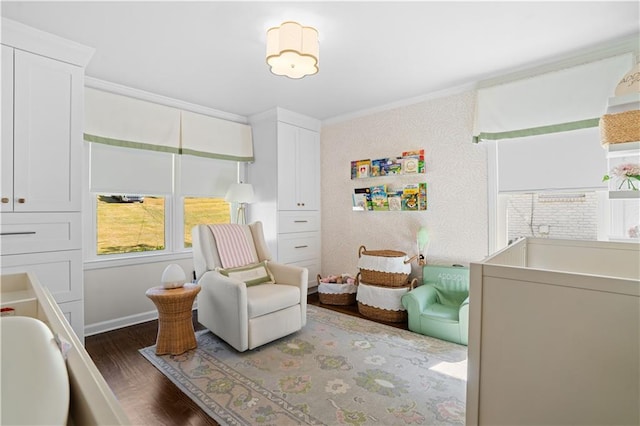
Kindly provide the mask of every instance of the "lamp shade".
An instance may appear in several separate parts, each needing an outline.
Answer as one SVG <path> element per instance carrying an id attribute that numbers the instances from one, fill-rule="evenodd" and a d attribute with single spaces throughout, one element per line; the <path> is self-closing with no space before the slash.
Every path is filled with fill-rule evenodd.
<path id="1" fill-rule="evenodd" d="M 296 22 L 289 21 L 283 23 L 278 27 L 270 28 L 267 32 L 267 45 L 266 60 L 271 68 L 271 72 L 277 75 L 283 75 L 293 79 L 298 79 L 308 75 L 316 74 L 319 70 L 318 64 L 319 52 L 318 32 L 315 28 L 304 26 Z"/>
<path id="2" fill-rule="evenodd" d="M 179 265 L 175 264 L 169 264 L 163 272 L 161 280 L 164 288 L 170 289 L 182 287 L 187 280 L 186 275 L 184 271 Z"/>
<path id="3" fill-rule="evenodd" d="M 252 184 L 242 183 L 235 183 L 231 184 L 225 196 L 225 200 L 229 202 L 238 203 L 251 203 L 254 198 L 254 193 Z"/>

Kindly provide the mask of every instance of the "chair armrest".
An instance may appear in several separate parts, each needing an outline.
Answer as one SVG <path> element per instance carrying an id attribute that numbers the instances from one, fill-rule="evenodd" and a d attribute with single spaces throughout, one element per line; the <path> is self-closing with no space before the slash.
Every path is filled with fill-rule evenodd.
<path id="1" fill-rule="evenodd" d="M 302 288 L 304 285 L 305 295 L 308 284 L 308 269 L 292 265 L 289 265 L 272 262 L 268 262 L 267 266 L 273 275 L 276 284 L 283 284 L 296 286 Z"/>
<path id="2" fill-rule="evenodd" d="M 246 284 L 243 282 L 223 275 L 217 271 L 212 270 L 204 273 L 198 282 L 201 287 L 203 292 L 215 293 L 216 298 L 221 299 L 237 307 L 240 302 L 246 305 Z"/>
<path id="3" fill-rule="evenodd" d="M 462 303 L 460 307 L 461 308 L 468 305 L 469 303 L 469 297 L 467 297 Z"/>
<path id="4" fill-rule="evenodd" d="M 302 326 L 305 326 L 307 321 L 307 306 L 308 284 L 308 269 L 292 265 L 287 265 L 273 262 L 269 262 L 268 267 L 274 277 L 275 283 L 281 285 L 291 285 L 299 288 L 300 292 L 300 304 L 301 322 Z"/>
<path id="5" fill-rule="evenodd" d="M 407 311 L 417 313 L 421 312 L 429 305 L 436 303 L 437 299 L 437 294 L 435 289 L 432 285 L 422 285 L 417 287 L 403 295 L 401 300 L 403 305 Z"/>
<path id="6" fill-rule="evenodd" d="M 212 270 L 204 273 L 197 282 L 202 287 L 197 297 L 198 303 L 198 321 L 207 328 L 240 351 L 248 349 L 248 315 L 247 288 L 244 282 L 230 278 Z"/>

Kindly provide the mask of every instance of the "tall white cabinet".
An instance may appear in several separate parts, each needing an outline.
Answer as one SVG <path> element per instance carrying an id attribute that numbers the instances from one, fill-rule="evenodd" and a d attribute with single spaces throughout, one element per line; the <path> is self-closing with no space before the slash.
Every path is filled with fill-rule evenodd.
<path id="1" fill-rule="evenodd" d="M 320 220 L 320 121 L 315 119 L 280 108 L 272 110 L 250 117 L 250 122 L 253 134 L 255 162 L 249 165 L 247 171 L 248 182 L 254 185 L 256 200 L 249 205 L 248 220 L 263 222 L 265 237 L 275 259 L 280 263 L 291 264 L 309 268 L 309 289 L 317 286 L 316 276 L 320 273 L 321 255 Z"/>
<path id="2" fill-rule="evenodd" d="M 49 289 L 81 341 L 84 337 L 84 325 L 81 234 L 81 198 L 84 68 L 93 54 L 92 49 L 31 28 L 10 20 L 2 19 L 2 112 L 0 222 L 1 275 L 30 271 L 35 272 L 40 281 Z"/>

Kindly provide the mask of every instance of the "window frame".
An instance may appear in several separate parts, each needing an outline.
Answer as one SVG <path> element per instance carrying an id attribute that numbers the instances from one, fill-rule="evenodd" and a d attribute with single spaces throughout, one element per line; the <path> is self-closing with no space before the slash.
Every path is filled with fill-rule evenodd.
<path id="1" fill-rule="evenodd" d="M 99 269 L 104 267 L 123 266 L 162 261 L 190 258 L 192 254 L 192 247 L 184 247 L 184 198 L 194 196 L 180 191 L 181 185 L 180 179 L 181 155 L 172 154 L 172 176 L 173 182 L 171 194 L 139 194 L 146 196 L 162 196 L 165 200 L 165 250 L 97 255 L 97 204 L 95 200 L 98 195 L 105 195 L 105 192 L 92 192 L 89 187 L 90 177 L 90 144 L 85 142 L 84 151 L 85 166 L 83 172 L 85 184 L 83 198 L 83 209 L 82 218 L 84 225 L 83 250 L 85 269 Z M 234 181 L 247 172 L 245 163 L 236 162 L 237 166 L 234 172 Z M 233 222 L 233 212 L 235 207 L 234 203 L 229 203 L 229 212 L 231 221 Z M 212 198 L 223 198 L 225 194 L 210 194 Z"/>
<path id="2" fill-rule="evenodd" d="M 508 246 L 507 216 L 508 197 L 501 195 L 510 193 L 498 191 L 498 171 L 497 141 L 483 141 L 482 143 L 487 145 L 487 169 L 488 173 L 487 186 L 488 224 L 488 253 L 494 253 Z M 610 224 L 609 203 L 607 190 L 603 188 L 576 188 L 571 192 L 591 191 L 595 191 L 598 199 L 597 218 L 597 241 L 606 241 L 610 232 Z M 533 189 L 530 191 L 540 191 L 540 189 Z"/>

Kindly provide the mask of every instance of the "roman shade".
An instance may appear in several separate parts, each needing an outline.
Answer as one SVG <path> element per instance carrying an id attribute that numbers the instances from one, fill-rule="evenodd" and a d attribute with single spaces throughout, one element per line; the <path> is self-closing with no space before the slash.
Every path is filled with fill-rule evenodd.
<path id="1" fill-rule="evenodd" d="M 253 161 L 253 149 L 251 129 L 248 125 L 220 119 L 200 114 L 184 111 L 182 113 L 181 154 L 244 162 Z"/>
<path id="2" fill-rule="evenodd" d="M 179 159 L 180 168 L 179 172 L 180 194 L 184 196 L 195 197 L 216 197 L 223 198 L 227 190 L 231 184 L 236 182 L 237 168 L 237 162 L 187 155 L 182 155 Z"/>
<path id="3" fill-rule="evenodd" d="M 85 132 L 84 137 L 86 141 L 121 147 L 173 153 L 179 153 L 180 143 L 180 110 L 174 108 L 90 88 L 85 88 Z"/>
<path id="4" fill-rule="evenodd" d="M 497 141 L 498 193 L 532 191 L 606 189 L 607 185 L 602 182 L 602 177 L 607 171 L 606 151 L 601 146 L 598 126 L 568 132 L 552 133 L 530 137 L 524 137 Z"/>
<path id="5" fill-rule="evenodd" d="M 617 84 L 633 64 L 632 52 L 576 66 L 558 70 L 515 81 L 478 89 L 473 138 L 474 142 L 482 140 L 496 140 L 518 138 L 597 127 L 599 119 L 605 112 L 608 98 L 613 96 Z"/>
<path id="6" fill-rule="evenodd" d="M 90 147 L 91 166 L 90 171 L 90 191 L 99 193 L 116 194 L 132 194 L 171 195 L 173 186 L 173 157 L 172 153 L 150 150 L 134 149 L 93 142 Z"/>
<path id="7" fill-rule="evenodd" d="M 244 162 L 253 161 L 253 148 L 251 128 L 249 125 L 186 111 L 171 107 L 86 87 L 85 96 L 85 141 L 121 147 L 188 155 Z"/>

